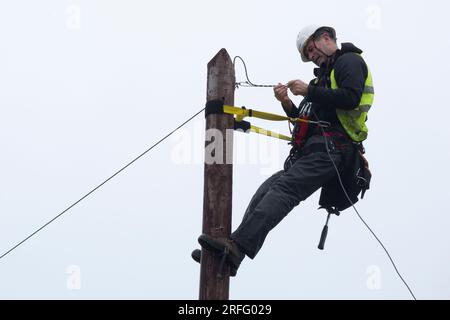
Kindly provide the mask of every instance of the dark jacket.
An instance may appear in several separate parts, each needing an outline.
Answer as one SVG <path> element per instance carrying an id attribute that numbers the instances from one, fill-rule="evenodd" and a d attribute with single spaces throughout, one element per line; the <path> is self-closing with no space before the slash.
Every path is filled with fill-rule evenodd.
<path id="1" fill-rule="evenodd" d="M 346 154 L 345 164 L 340 169 L 340 173 L 345 190 L 353 203 L 358 202 L 358 196 L 364 188 L 368 189 L 371 176 L 370 171 L 366 167 L 360 151 L 351 142 L 340 123 L 336 113 L 336 108 L 352 110 L 359 105 L 368 73 L 367 66 L 360 55 L 362 51 L 351 43 L 343 43 L 341 48 L 324 64 L 314 70 L 316 78 L 311 81 L 308 88 L 308 94 L 298 107 L 293 106 L 293 110 L 288 116 L 292 117 L 307 116 L 313 120 L 329 121 L 332 127 L 326 129 L 328 133 L 338 132 L 344 135 L 348 142 L 340 141 L 352 147 L 352 151 Z M 348 208 L 351 204 L 348 200 L 336 175 L 336 177 L 323 186 L 320 196 L 319 205 L 326 208 L 335 208 L 340 211 Z M 307 138 L 316 134 L 323 135 L 319 127 L 309 126 Z M 338 89 L 331 89 L 330 75 L 333 67 Z M 367 180 L 367 184 L 363 186 L 357 175 Z M 303 107 L 310 104 L 310 111 Z M 304 114 L 305 110 L 309 114 Z M 298 127 L 293 130 L 298 130 Z"/>
<path id="2" fill-rule="evenodd" d="M 308 94 L 302 103 L 310 102 L 312 105 L 312 109 L 320 120 L 331 122 L 332 127 L 341 128 L 336 112 L 336 108 L 351 110 L 358 106 L 363 92 L 368 72 L 367 66 L 361 56 L 362 50 L 350 43 L 343 43 L 342 48 L 337 50 L 334 55 L 318 68 L 314 69 L 314 73 L 317 78 L 311 81 L 308 88 Z M 331 89 L 330 75 L 333 68 L 335 69 L 335 78 L 339 88 L 337 89 Z M 300 116 L 301 104 L 299 107 L 293 106 L 292 111 L 287 114 L 291 117 L 296 117 Z M 310 113 L 309 118 L 314 118 Z M 345 54 L 347 53 L 358 53 L 356 54 Z"/>

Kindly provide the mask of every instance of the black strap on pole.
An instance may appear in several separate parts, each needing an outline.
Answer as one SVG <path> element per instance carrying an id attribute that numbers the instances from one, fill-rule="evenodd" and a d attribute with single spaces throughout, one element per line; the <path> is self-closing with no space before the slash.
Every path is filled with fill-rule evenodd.
<path id="1" fill-rule="evenodd" d="M 205 110 L 205 118 L 210 114 L 223 114 L 224 112 L 224 101 L 220 99 L 215 99 L 217 100 L 211 100 L 206 103 Z"/>

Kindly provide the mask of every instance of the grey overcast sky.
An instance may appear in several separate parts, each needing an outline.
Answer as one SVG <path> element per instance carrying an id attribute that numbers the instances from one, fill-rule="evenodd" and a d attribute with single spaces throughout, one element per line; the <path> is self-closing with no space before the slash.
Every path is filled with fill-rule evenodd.
<path id="1" fill-rule="evenodd" d="M 446 55 L 450 49 L 446 22 L 450 5 L 445 1 L 264 1 L 216 1 L 21 0 L 0 2 L 0 255 L 41 226 L 201 108 L 206 100 L 206 64 L 223 47 L 233 56 L 240 55 L 246 60 L 252 82 L 273 84 L 294 79 L 311 80 L 313 65 L 302 63 L 295 46 L 296 35 L 303 26 L 314 23 L 335 26 L 339 42 L 351 42 L 360 47 L 373 74 L 376 96 L 368 121 L 369 133 L 366 148 L 373 174 L 372 187 L 356 207 L 383 241 L 418 299 L 450 299 L 450 251 L 448 187 L 450 155 L 448 139 L 450 135 L 447 80 L 450 69 Z M 0 299 L 198 299 L 199 266 L 190 259 L 190 251 L 196 247 L 202 219 L 204 119 L 201 115 L 182 130 L 0 261 Z M 325 251 L 316 249 L 326 214 L 317 210 L 318 193 L 297 207 L 269 235 L 257 258 L 244 260 L 236 278 L 231 278 L 230 299 L 411 299 L 409 293 L 395 273 L 382 249 L 350 208 L 331 220 Z M 236 133 L 232 227 L 236 228 L 255 189 L 272 173 L 280 169 L 289 149 L 283 141 Z M 281 108 L 270 89 L 243 88 L 236 90 L 235 104 L 280 114 Z M 287 134 L 287 125 L 254 120 L 253 124 Z M 236 66 L 237 80 L 244 80 L 243 66 Z"/>

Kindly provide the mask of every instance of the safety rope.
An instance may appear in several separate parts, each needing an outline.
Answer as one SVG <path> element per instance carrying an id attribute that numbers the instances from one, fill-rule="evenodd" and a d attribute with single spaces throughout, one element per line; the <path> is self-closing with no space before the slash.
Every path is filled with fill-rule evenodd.
<path id="1" fill-rule="evenodd" d="M 343 184 L 341 176 L 337 167 L 330 153 L 328 145 L 328 141 L 324 130 L 321 128 L 325 142 L 326 146 L 326 150 L 336 172 L 341 187 L 347 199 L 356 213 L 359 218 L 374 237 L 381 246 L 387 255 L 397 274 L 408 290 L 412 296 L 414 300 L 417 300 L 413 292 L 410 288 L 408 284 L 404 279 L 400 273 L 389 252 L 379 238 L 371 228 L 362 217 L 356 208 L 355 204 L 353 203 L 346 190 Z M 314 111 L 312 111 L 317 120 L 318 118 Z"/>

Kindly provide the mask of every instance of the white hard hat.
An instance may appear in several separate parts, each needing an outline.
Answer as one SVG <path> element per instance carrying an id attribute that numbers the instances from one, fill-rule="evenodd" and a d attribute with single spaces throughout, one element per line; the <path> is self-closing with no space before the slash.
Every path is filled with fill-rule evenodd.
<path id="1" fill-rule="evenodd" d="M 310 25 L 305 27 L 298 33 L 297 40 L 296 45 L 297 43 L 297 48 L 301 56 L 303 62 L 307 62 L 310 61 L 304 51 L 306 45 L 311 38 L 318 30 L 323 28 L 325 30 L 330 32 L 335 39 L 335 31 L 333 28 L 325 26 L 315 25 Z"/>

